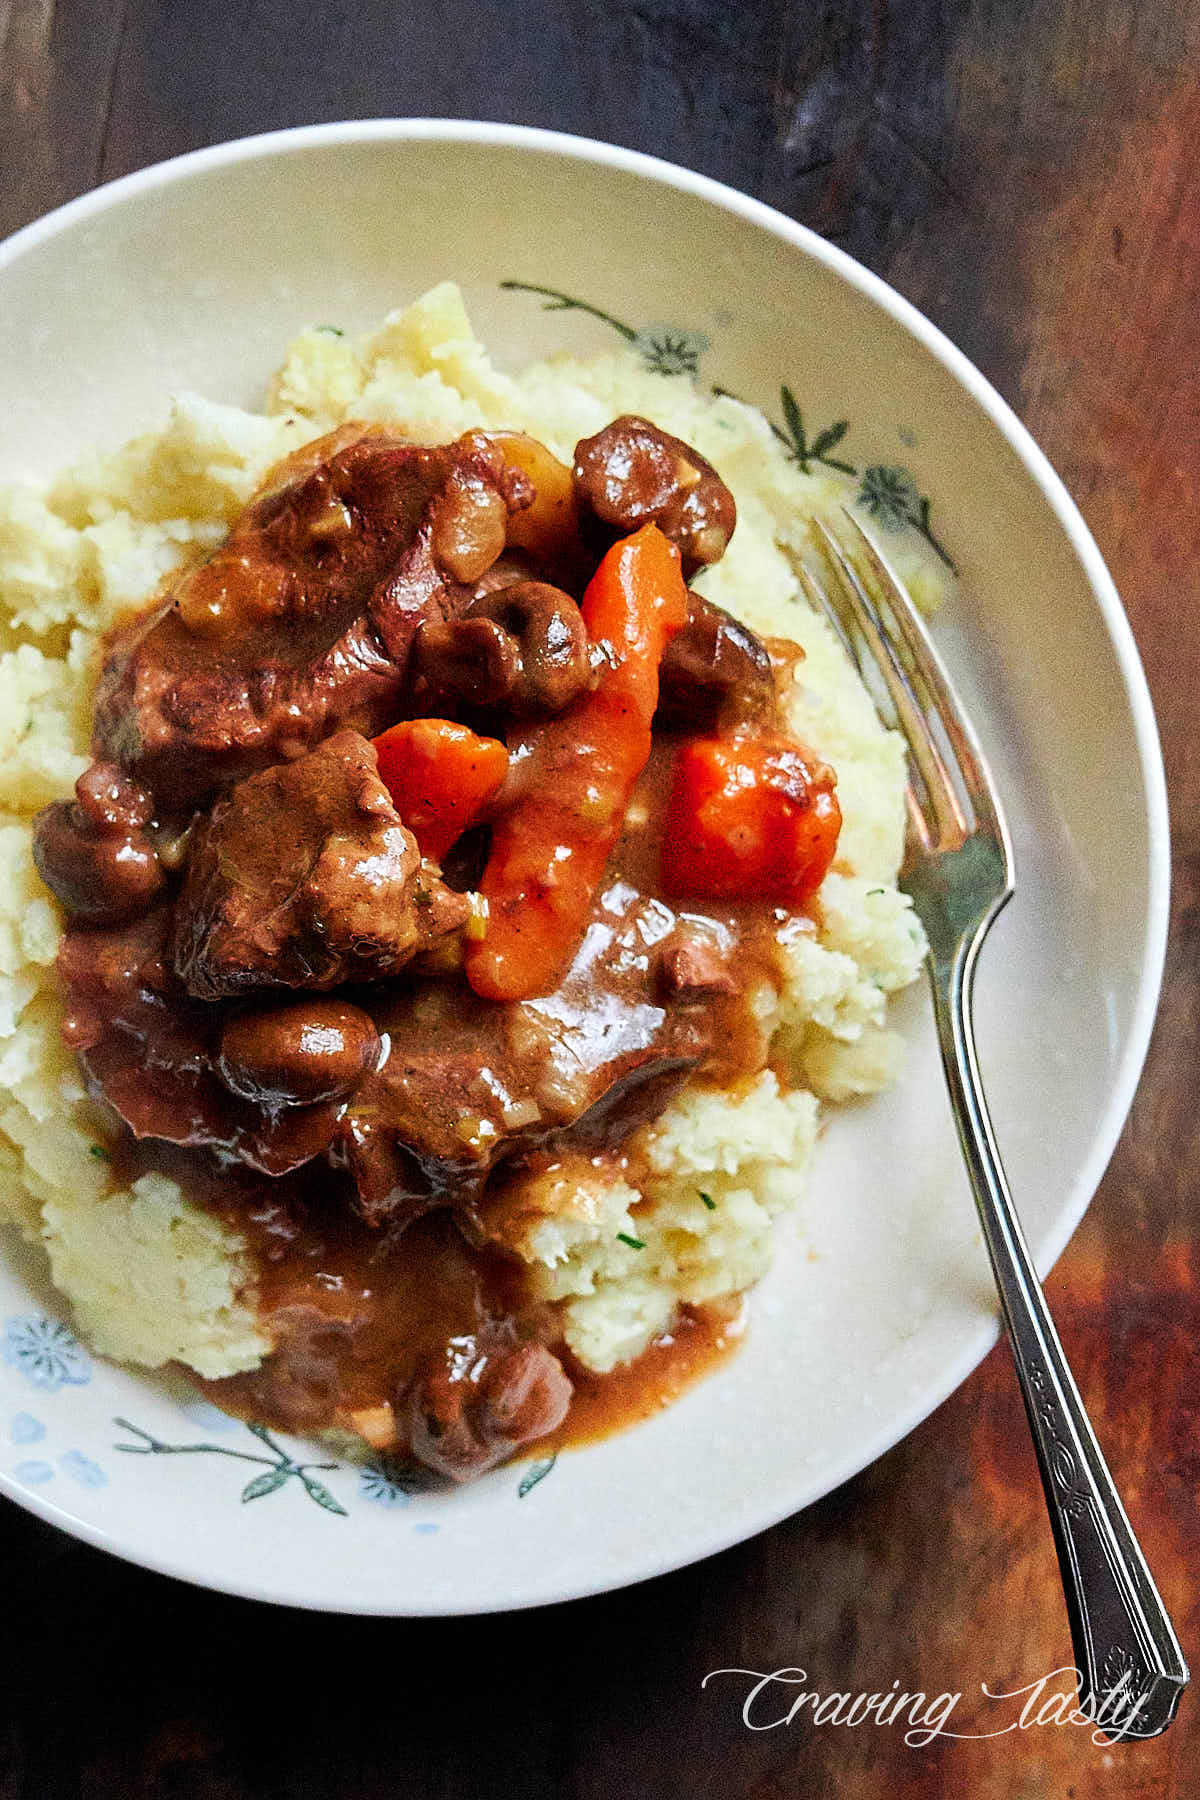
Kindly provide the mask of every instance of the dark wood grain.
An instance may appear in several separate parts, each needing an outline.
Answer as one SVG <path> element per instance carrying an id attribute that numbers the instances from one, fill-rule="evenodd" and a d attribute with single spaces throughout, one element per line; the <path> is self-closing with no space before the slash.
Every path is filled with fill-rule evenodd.
<path id="1" fill-rule="evenodd" d="M 1200 1650 L 1196 1507 L 1200 1475 L 1197 1045 L 1200 1040 L 1200 766 L 1192 750 L 1199 671 L 1200 482 L 1195 306 L 1200 274 L 1200 17 L 1187 0 L 1014 0 L 1013 5 L 817 4 L 551 0 L 188 6 L 181 0 L 0 0 L 0 226 L 8 230 L 98 181 L 210 141 L 308 120 L 415 112 L 505 119 L 578 131 L 667 156 L 748 189 L 833 238 L 885 275 L 951 334 L 1015 404 L 1067 479 L 1117 577 L 1147 669 L 1163 734 L 1175 834 L 1174 913 L 1162 1010 L 1133 1115 L 1096 1201 L 1049 1285 L 1087 1400 L 1194 1663 Z M 630 1797 L 971 1796 L 973 1800 L 1184 1800 L 1197 1791 L 1200 1734 L 1194 1697 L 1160 1742 L 1106 1752 L 1075 1726 L 909 1749 L 896 1728 L 746 1730 L 735 1685 L 700 1682 L 718 1666 L 801 1667 L 820 1691 L 963 1690 L 956 1727 L 987 1732 L 1005 1721 L 978 1693 L 1026 1683 L 1067 1660 L 1068 1644 L 1053 1554 L 1007 1353 L 1001 1347 L 934 1417 L 854 1483 L 752 1543 L 643 1588 L 529 1616 L 421 1623 L 312 1619 L 201 1593 L 107 1560 L 8 1507 L 0 1521 L 7 1590 L 0 1663 L 0 1800 L 274 1800 L 278 1797 Z"/>

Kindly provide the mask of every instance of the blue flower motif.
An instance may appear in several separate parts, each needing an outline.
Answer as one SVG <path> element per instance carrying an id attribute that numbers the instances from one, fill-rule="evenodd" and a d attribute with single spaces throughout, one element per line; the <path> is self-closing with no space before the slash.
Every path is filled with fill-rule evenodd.
<path id="1" fill-rule="evenodd" d="M 72 1450 L 59 1458 L 59 1466 L 82 1486 L 95 1489 L 107 1485 L 108 1477 L 101 1467 L 78 1450 Z"/>
<path id="2" fill-rule="evenodd" d="M 398 1459 L 385 1455 L 363 1466 L 359 1472 L 359 1486 L 360 1498 L 388 1508 L 407 1506 L 412 1498 L 411 1473 Z"/>
<path id="3" fill-rule="evenodd" d="M 41 1485 L 51 1480 L 54 1475 L 54 1469 L 50 1463 L 42 1461 L 27 1461 L 16 1466 L 15 1473 L 18 1479 L 29 1485 Z"/>
<path id="4" fill-rule="evenodd" d="M 84 1385 L 91 1379 L 91 1365 L 89 1357 L 72 1333 L 58 1321 L 44 1315 L 28 1315 L 6 1320 L 3 1338 L 0 1342 L 0 1354 L 7 1365 L 18 1369 L 34 1387 L 49 1393 L 56 1392 L 65 1385 Z"/>
<path id="5" fill-rule="evenodd" d="M 666 375 L 697 374 L 700 357 L 709 346 L 709 340 L 705 335 L 668 324 L 654 323 L 640 328 L 632 337 L 632 345 L 652 372 Z"/>
<path id="6" fill-rule="evenodd" d="M 10 1427 L 10 1439 L 13 1444 L 31 1444 L 39 1441 L 46 1435 L 46 1428 L 43 1422 L 29 1414 L 22 1412 L 13 1417 Z"/>

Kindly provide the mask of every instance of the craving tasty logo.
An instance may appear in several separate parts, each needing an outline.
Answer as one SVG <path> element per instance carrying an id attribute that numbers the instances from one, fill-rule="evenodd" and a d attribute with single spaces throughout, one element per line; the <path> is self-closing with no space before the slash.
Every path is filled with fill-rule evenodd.
<path id="1" fill-rule="evenodd" d="M 806 1686 L 807 1672 L 797 1667 L 766 1672 L 734 1666 L 710 1671 L 701 1683 L 702 1688 L 720 1676 L 742 1676 L 752 1683 L 741 1704 L 742 1722 L 751 1731 L 767 1731 L 792 1724 L 904 1727 L 904 1743 L 912 1748 L 923 1747 L 940 1737 L 955 1739 L 984 1739 L 1041 1726 L 1083 1725 L 1092 1727 L 1092 1741 L 1098 1745 L 1142 1735 L 1137 1722 L 1149 1695 L 1134 1693 L 1131 1671 L 1126 1669 L 1095 1705 L 1078 1697 L 1079 1671 L 1067 1664 L 1016 1689 L 992 1691 L 985 1681 L 979 1684 L 984 1700 L 1005 1705 L 1004 1721 L 990 1730 L 954 1731 L 947 1725 L 963 1697 L 961 1690 L 929 1694 L 922 1690 L 905 1691 L 897 1678 L 886 1692 L 852 1694 L 835 1690 L 823 1694 Z"/>

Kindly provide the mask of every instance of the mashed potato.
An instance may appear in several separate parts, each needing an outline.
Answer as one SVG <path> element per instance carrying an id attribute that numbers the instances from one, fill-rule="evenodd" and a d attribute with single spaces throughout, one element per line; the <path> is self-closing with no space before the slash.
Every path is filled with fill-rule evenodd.
<path id="1" fill-rule="evenodd" d="M 84 767 L 101 634 L 174 568 L 211 550 L 277 458 L 349 418 L 389 422 L 417 440 L 443 441 L 473 427 L 524 429 L 569 463 L 575 443 L 621 413 L 641 413 L 704 452 L 734 492 L 740 521 L 727 555 L 695 584 L 762 634 L 792 638 L 805 650 L 784 703 L 795 734 L 835 767 L 844 822 L 837 860 L 820 893 L 819 929 L 801 920 L 781 932 L 785 985 L 754 996 L 774 1065 L 789 1072 L 788 1087 L 766 1071 L 726 1095 L 686 1088 L 644 1135 L 646 1179 L 640 1192 L 585 1159 L 512 1186 L 493 1220 L 497 1236 L 529 1264 L 543 1296 L 564 1303 L 566 1339 L 584 1364 L 601 1372 L 639 1353 L 681 1302 L 707 1302 L 750 1285 L 768 1265 L 773 1220 L 798 1202 L 821 1102 L 874 1092 L 894 1077 L 901 1046 L 886 1024 L 886 995 L 915 979 L 925 944 L 896 881 L 904 831 L 902 744 L 884 728 L 828 627 L 804 604 L 793 568 L 813 510 L 846 497 L 836 478 L 802 475 L 751 408 L 646 370 L 628 350 L 581 361 L 558 357 L 511 376 L 496 370 L 473 333 L 456 287 L 444 283 L 355 343 L 327 329 L 304 332 L 291 347 L 260 416 L 186 395 L 176 398 L 164 428 L 111 456 L 88 455 L 48 491 L 0 490 L 0 1086 L 0 1215 L 46 1247 L 53 1276 L 98 1351 L 152 1367 L 176 1358 L 211 1377 L 253 1368 L 270 1346 L 256 1320 L 247 1253 L 237 1233 L 191 1204 L 172 1181 L 155 1174 L 114 1190 L 103 1133 L 60 1035 L 54 964 L 60 922 L 31 862 L 30 815 L 66 793 Z"/>

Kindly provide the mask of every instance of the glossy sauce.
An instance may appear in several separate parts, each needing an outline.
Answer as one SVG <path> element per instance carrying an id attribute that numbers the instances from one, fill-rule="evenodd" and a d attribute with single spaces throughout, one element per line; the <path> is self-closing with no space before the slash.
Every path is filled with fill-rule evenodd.
<path id="1" fill-rule="evenodd" d="M 364 737 L 396 719 L 411 651 L 418 683 L 431 679 L 413 639 L 466 620 L 459 588 L 485 575 L 508 543 L 586 579 L 592 561 L 579 506 L 625 536 L 652 499 L 690 572 L 721 554 L 736 517 L 732 497 L 703 457 L 641 420 L 623 420 L 584 445 L 584 482 L 525 439 L 497 447 L 479 433 L 446 447 L 415 448 L 376 430 L 333 434 L 280 467 L 219 549 L 110 643 L 93 723 L 95 753 L 133 766 L 157 812 L 145 856 L 162 857 L 157 890 L 126 896 L 98 878 L 100 931 L 72 926 L 59 961 L 70 999 L 67 1031 L 93 1093 L 103 1093 L 119 1118 L 117 1180 L 158 1169 L 242 1236 L 253 1273 L 244 1296 L 274 1346 L 258 1370 L 206 1385 L 223 1407 L 284 1429 L 352 1428 L 381 1450 L 409 1451 L 454 1480 L 479 1471 L 478 1450 L 584 1441 L 653 1413 L 735 1348 L 741 1303 L 687 1310 L 631 1365 L 601 1376 L 578 1367 L 562 1342 L 561 1307 L 535 1301 L 529 1269 L 504 1250 L 504 1205 L 516 1182 L 559 1160 L 585 1159 L 645 1189 L 640 1131 L 688 1080 L 726 1089 L 767 1063 L 760 997 L 780 982 L 777 930 L 790 915 L 760 900 L 684 906 L 662 892 L 661 841 L 679 736 L 764 727 L 798 651 L 761 642 L 695 594 L 662 661 L 655 740 L 610 856 L 576 885 L 581 908 L 599 877 L 578 952 L 554 992 L 498 1005 L 484 995 L 521 996 L 524 985 L 466 986 L 475 938 L 456 939 L 472 877 L 419 890 L 443 922 L 392 943 L 386 909 L 366 907 L 348 952 L 322 941 L 330 918 L 357 916 L 356 864 L 331 856 L 308 913 L 276 919 L 275 882 L 291 891 L 294 805 L 262 794 L 309 744 L 320 745 L 290 771 L 320 829 L 300 838 L 296 880 L 329 842 L 377 852 L 365 802 Z M 539 779 L 585 810 L 598 740 L 576 732 L 557 763 L 522 765 L 527 695 L 499 708 L 511 760 L 496 832 Z M 96 829 L 59 804 L 60 845 L 43 829 L 44 860 L 70 885 L 72 846 L 95 855 Z M 193 811 L 258 769 L 200 828 L 176 899 L 159 897 L 182 860 L 171 848 Z M 508 632 L 549 604 L 535 568 L 498 608 Z M 325 994 L 264 1001 L 257 989 L 291 982 Z M 570 889 L 569 834 L 545 879 Z M 579 596 L 572 586 L 552 602 L 573 620 Z M 566 945 L 537 979 L 557 981 Z M 229 927 L 217 954 L 210 942 L 218 917 Z M 469 685 L 454 703 L 488 706 Z"/>
<path id="2" fill-rule="evenodd" d="M 449 1210 L 432 1213 L 390 1238 L 354 1223 L 343 1212 L 316 1219 L 264 1207 L 230 1220 L 246 1233 L 258 1252 L 257 1310 L 270 1322 L 276 1348 L 258 1371 L 206 1384 L 211 1396 L 229 1410 L 295 1430 L 315 1430 L 334 1424 L 353 1429 L 355 1413 L 389 1407 L 425 1359 L 436 1354 L 448 1338 L 473 1336 L 485 1322 L 522 1313 L 519 1277 L 501 1256 L 469 1246 Z"/>
<path id="3" fill-rule="evenodd" d="M 736 1350 L 741 1334 L 741 1302 L 688 1309 L 635 1361 L 601 1376 L 582 1368 L 562 1345 L 556 1309 L 530 1301 L 524 1267 L 481 1242 L 468 1242 L 457 1215 L 444 1207 L 391 1234 L 362 1224 L 347 1208 L 342 1178 L 319 1162 L 283 1178 L 267 1179 L 240 1167 L 218 1168 L 202 1154 L 142 1142 L 136 1162 L 175 1174 L 190 1194 L 244 1236 L 257 1271 L 253 1302 L 277 1346 L 257 1371 L 204 1384 L 211 1397 L 227 1410 L 292 1431 L 353 1425 L 355 1413 L 378 1414 L 405 1386 L 421 1362 L 450 1337 L 471 1335 L 488 1321 L 508 1321 L 519 1335 L 544 1341 L 560 1355 L 576 1388 L 570 1412 L 557 1431 L 528 1448 L 531 1455 L 593 1440 L 653 1415 Z M 764 1045 L 746 993 L 779 979 L 775 933 L 783 915 L 763 904 L 677 911 L 658 896 L 658 824 L 672 777 L 674 741 L 666 735 L 656 745 L 629 809 L 629 824 L 610 861 L 604 892 L 618 897 L 595 912 L 591 932 L 619 936 L 622 956 L 645 960 L 681 917 L 716 940 L 738 981 L 738 993 L 709 995 L 713 1049 L 698 1075 L 721 1087 L 763 1066 Z M 640 1184 L 635 1141 L 601 1155 L 625 1181 Z M 503 1169 L 495 1175 L 477 1210 L 485 1220 L 490 1196 L 501 1206 L 507 1177 Z M 574 1008 L 587 1002 L 569 978 L 553 1004 Z M 639 904 L 623 911 L 618 899 L 626 888 Z"/>
<path id="4" fill-rule="evenodd" d="M 601 1439 L 654 1416 L 729 1359 L 741 1343 L 745 1327 L 745 1305 L 740 1296 L 729 1302 L 718 1302 L 702 1307 L 683 1307 L 670 1328 L 658 1336 L 637 1359 L 602 1375 L 584 1369 L 568 1353 L 563 1357 L 575 1387 L 570 1412 L 561 1427 L 529 1448 L 526 1455 L 539 1456 Z"/>

